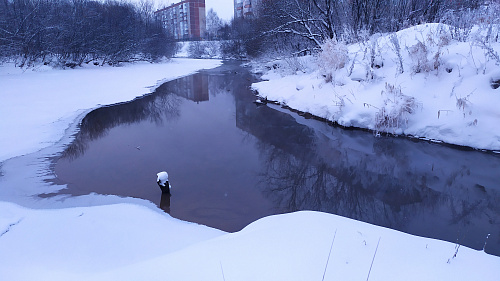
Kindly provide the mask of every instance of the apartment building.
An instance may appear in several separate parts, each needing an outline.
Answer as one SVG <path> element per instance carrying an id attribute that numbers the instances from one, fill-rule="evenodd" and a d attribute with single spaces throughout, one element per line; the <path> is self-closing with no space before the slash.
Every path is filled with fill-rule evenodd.
<path id="1" fill-rule="evenodd" d="M 197 40 L 203 38 L 206 28 L 205 0 L 185 0 L 180 2 L 159 10 L 155 12 L 156 17 L 160 19 L 164 27 L 178 40 Z"/>
<path id="2" fill-rule="evenodd" d="M 234 18 L 247 18 L 256 17 L 257 15 L 257 9 L 261 0 L 234 0 Z"/>

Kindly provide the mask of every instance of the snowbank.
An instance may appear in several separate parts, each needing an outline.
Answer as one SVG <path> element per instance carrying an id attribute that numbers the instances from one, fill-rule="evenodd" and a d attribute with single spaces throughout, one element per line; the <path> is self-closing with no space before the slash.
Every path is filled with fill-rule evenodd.
<path id="1" fill-rule="evenodd" d="M 494 89 L 494 82 L 500 80 L 499 57 L 500 43 L 487 41 L 480 28 L 472 33 L 468 42 L 453 40 L 449 26 L 434 24 L 427 24 L 410 28 L 393 34 L 377 35 L 362 43 L 341 47 L 342 43 L 326 44 L 318 62 L 314 57 L 287 62 L 285 67 L 279 63 L 270 64 L 264 79 L 269 80 L 252 85 L 258 94 L 300 111 L 307 112 L 348 127 L 366 128 L 378 132 L 407 135 L 443 141 L 447 143 L 489 150 L 500 150 L 500 127 L 496 126 L 500 119 L 500 89 Z"/>
<path id="2" fill-rule="evenodd" d="M 138 262 L 169 254 L 196 243 L 222 235 L 224 232 L 195 224 L 180 221 L 142 206 L 129 204 L 119 204 L 103 206 L 54 210 L 36 210 L 26 209 L 10 203 L 0 202 L 0 270 L 1 280 L 89 280 L 85 276 L 112 268 L 127 267 Z"/>
<path id="3" fill-rule="evenodd" d="M 445 280 L 497 280 L 500 275 L 500 258 L 464 247 L 457 248 L 454 244 L 410 235 L 337 216 L 318 212 L 302 212 L 268 217 L 253 223 L 238 233 L 228 234 L 209 228 L 170 219 L 149 209 L 133 205 L 123 204 L 86 208 L 76 208 L 53 211 L 24 209 L 8 203 L 0 203 L 0 271 L 6 280 L 123 280 L 345 280 Z"/>

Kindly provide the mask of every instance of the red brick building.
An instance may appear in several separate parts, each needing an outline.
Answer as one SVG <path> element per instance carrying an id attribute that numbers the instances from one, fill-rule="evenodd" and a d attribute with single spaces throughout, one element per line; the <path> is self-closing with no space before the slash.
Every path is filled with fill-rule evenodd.
<path id="1" fill-rule="evenodd" d="M 183 1 L 166 7 L 155 12 L 155 14 L 162 22 L 164 27 L 178 40 L 197 40 L 203 38 L 206 28 L 205 0 L 185 0 Z"/>

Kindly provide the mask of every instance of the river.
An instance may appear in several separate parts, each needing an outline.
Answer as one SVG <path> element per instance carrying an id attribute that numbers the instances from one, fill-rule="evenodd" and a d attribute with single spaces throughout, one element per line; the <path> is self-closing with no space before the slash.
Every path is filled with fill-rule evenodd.
<path id="1" fill-rule="evenodd" d="M 219 68 L 208 70 L 163 84 L 154 93 L 132 101 L 94 110 L 83 119 L 79 133 L 57 161 L 55 168 L 58 183 L 68 184 L 68 188 L 57 194 L 83 195 L 93 193 L 135 197 L 152 201 L 174 217 L 233 232 L 264 216 L 302 210 L 313 210 L 331 213 L 421 236 L 449 241 L 482 250 L 486 242 L 486 252 L 500 256 L 500 157 L 489 153 L 458 149 L 437 144 L 400 138 L 375 136 L 368 132 L 332 127 L 322 122 L 302 117 L 275 106 L 257 106 L 249 85 L 259 79 L 235 63 L 226 63 Z M 156 183 L 156 172 L 168 171 L 173 196 L 162 195 Z"/>

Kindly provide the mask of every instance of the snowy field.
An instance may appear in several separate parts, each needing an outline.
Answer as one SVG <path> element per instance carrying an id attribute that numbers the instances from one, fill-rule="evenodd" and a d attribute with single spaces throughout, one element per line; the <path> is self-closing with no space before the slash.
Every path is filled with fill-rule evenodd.
<path id="1" fill-rule="evenodd" d="M 125 101 L 151 92 L 160 82 L 191 73 L 197 69 L 217 67 L 221 61 L 176 59 L 166 64 L 137 64 L 116 68 L 84 68 L 72 70 L 55 70 L 43 68 L 20 70 L 8 65 L 0 65 L 0 82 L 2 86 L 0 97 L 0 170 L 0 279 L 7 280 L 288 280 L 497 280 L 500 275 L 500 258 L 447 242 L 418 237 L 333 215 L 315 212 L 302 212 L 268 217 L 257 221 L 237 233 L 227 233 L 207 227 L 174 219 L 144 200 L 91 194 L 79 197 L 58 197 L 44 198 L 37 195 L 58 191 L 65 186 L 56 186 L 46 181 L 52 177 L 48 158 L 61 152 L 69 142 L 84 114 L 99 106 Z"/>
<path id="2" fill-rule="evenodd" d="M 269 80 L 252 85 L 260 96 L 298 110 L 336 122 L 343 126 L 364 128 L 379 132 L 406 135 L 487 150 L 500 150 L 500 109 L 500 88 L 494 89 L 500 85 L 500 45 L 497 41 L 498 26 L 491 29 L 476 27 L 462 41 L 457 40 L 456 30 L 445 25 L 427 24 L 409 28 L 393 34 L 374 35 L 360 43 L 349 45 L 333 41 L 323 45 L 323 52 L 318 56 L 269 62 L 263 78 Z"/>

